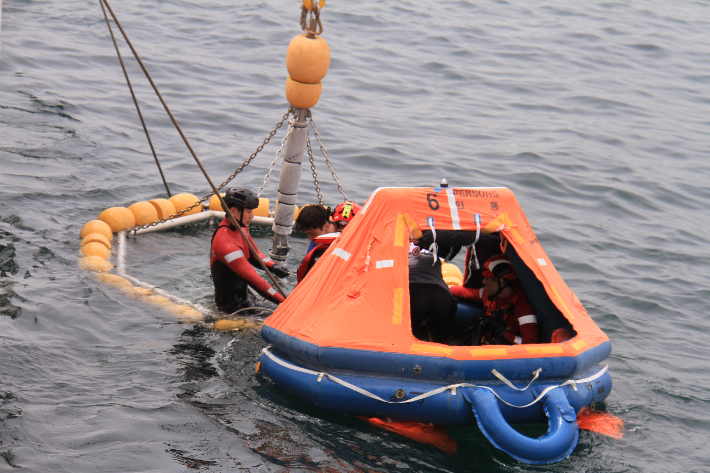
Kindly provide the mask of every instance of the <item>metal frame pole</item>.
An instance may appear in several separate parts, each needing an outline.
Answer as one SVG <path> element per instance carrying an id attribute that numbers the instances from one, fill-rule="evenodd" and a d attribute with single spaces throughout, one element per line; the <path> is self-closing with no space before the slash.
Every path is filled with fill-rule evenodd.
<path id="1" fill-rule="evenodd" d="M 307 119 L 311 112 L 307 109 L 294 109 L 293 129 L 284 146 L 283 154 L 284 158 L 281 171 L 277 199 L 275 206 L 273 230 L 275 234 L 272 248 L 269 252 L 271 258 L 276 261 L 285 262 L 290 248 L 288 244 L 288 235 L 292 233 L 295 211 L 301 175 L 302 162 L 305 152 L 308 129 Z"/>

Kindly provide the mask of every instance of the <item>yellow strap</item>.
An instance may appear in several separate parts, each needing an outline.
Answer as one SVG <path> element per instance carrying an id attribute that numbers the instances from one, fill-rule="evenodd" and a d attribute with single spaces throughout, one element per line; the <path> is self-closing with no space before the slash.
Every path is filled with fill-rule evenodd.
<path id="1" fill-rule="evenodd" d="M 402 320 L 403 291 L 403 288 L 396 288 L 394 294 L 394 301 L 393 324 L 401 324 Z"/>
<path id="2" fill-rule="evenodd" d="M 573 315 L 565 303 L 562 299 L 556 288 L 554 286 L 550 286 L 553 292 L 556 297 L 569 317 L 570 320 L 574 320 L 574 316 Z"/>
<path id="3" fill-rule="evenodd" d="M 453 349 L 447 348 L 434 346 L 417 344 L 413 344 L 410 351 L 414 352 L 433 353 L 438 354 L 451 355 Z"/>
<path id="4" fill-rule="evenodd" d="M 404 221 L 412 232 L 413 238 L 417 240 L 422 238 L 422 233 L 419 227 L 414 220 L 409 214 L 405 213 L 404 216 Z"/>
<path id="5" fill-rule="evenodd" d="M 399 247 L 403 246 L 404 230 L 405 223 L 403 214 L 398 214 L 396 226 L 396 230 L 395 239 L 394 245 Z"/>

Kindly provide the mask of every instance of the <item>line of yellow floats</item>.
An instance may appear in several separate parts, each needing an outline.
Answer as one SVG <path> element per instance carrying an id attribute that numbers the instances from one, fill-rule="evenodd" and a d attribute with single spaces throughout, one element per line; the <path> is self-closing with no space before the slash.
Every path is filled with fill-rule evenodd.
<path id="1" fill-rule="evenodd" d="M 123 294 L 135 299 L 158 307 L 186 322 L 197 322 L 205 320 L 204 314 L 189 305 L 176 303 L 169 298 L 156 293 L 153 289 L 136 286 L 126 278 L 110 273 L 115 267 L 110 261 L 114 233 L 132 229 L 136 226 L 146 225 L 169 217 L 197 203 L 199 199 L 191 193 L 173 195 L 170 199 L 156 199 L 134 203 L 128 207 L 112 207 L 101 212 L 96 220 L 91 220 L 84 225 L 80 232 L 81 243 L 80 248 L 81 257 L 78 262 L 80 268 L 94 272 L 94 278 L 98 281 L 119 290 Z M 226 331 L 260 328 L 262 324 L 252 319 L 241 318 L 236 320 L 228 319 L 217 320 L 213 324 L 213 330 Z M 270 201 L 266 198 L 260 198 L 259 207 L 253 211 L 255 216 L 268 217 Z M 222 211 L 219 199 L 213 195 L 209 202 L 208 210 Z M 202 205 L 198 205 L 182 215 L 191 215 L 203 211 Z"/>

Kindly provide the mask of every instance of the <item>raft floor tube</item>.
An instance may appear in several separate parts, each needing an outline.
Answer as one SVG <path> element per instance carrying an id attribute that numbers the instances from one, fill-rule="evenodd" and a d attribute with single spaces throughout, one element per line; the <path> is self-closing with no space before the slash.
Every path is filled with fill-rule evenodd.
<path id="1" fill-rule="evenodd" d="M 593 366 L 573 380 L 564 379 L 536 381 L 527 386 L 509 386 L 501 381 L 448 383 L 420 382 L 408 379 L 386 377 L 372 373 L 361 373 L 313 370 L 292 360 L 288 356 L 269 347 L 264 350 L 260 358 L 260 371 L 284 389 L 305 401 L 328 410 L 359 416 L 377 417 L 442 425 L 470 425 L 477 423 L 484 434 L 495 446 L 521 461 L 528 463 L 551 463 L 568 456 L 576 445 L 578 436 L 576 415 L 582 408 L 606 399 L 611 389 L 611 378 L 605 366 Z M 511 427 L 510 423 L 542 422 L 546 420 L 549 425 L 548 433 L 538 439 L 527 438 Z"/>

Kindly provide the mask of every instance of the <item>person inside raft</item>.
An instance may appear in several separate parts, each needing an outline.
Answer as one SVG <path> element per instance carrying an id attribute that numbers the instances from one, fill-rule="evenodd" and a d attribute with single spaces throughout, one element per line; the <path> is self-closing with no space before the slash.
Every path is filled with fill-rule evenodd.
<path id="1" fill-rule="evenodd" d="M 261 259 L 275 276 L 283 278 L 289 275 L 288 270 L 266 257 L 257 249 L 257 255 L 251 254 L 248 244 L 235 227 L 231 226 L 226 216 L 213 234 L 210 255 L 210 262 L 215 294 L 215 303 L 219 310 L 228 313 L 260 304 L 248 290 L 248 285 L 265 299 L 277 304 L 283 302 L 284 298 L 278 291 L 258 275 L 255 268 L 262 269 L 257 259 Z M 259 206 L 259 199 L 252 191 L 243 187 L 228 189 L 224 199 L 230 211 L 256 250 L 256 246 L 250 236 L 248 227 L 253 217 L 253 210 Z"/>
<path id="2" fill-rule="evenodd" d="M 337 206 L 333 213 L 332 219 L 335 226 L 336 232 L 342 232 L 354 217 L 356 215 L 360 212 L 361 208 L 356 202 L 343 202 Z"/>
<path id="3" fill-rule="evenodd" d="M 442 266 L 441 259 L 429 251 L 410 243 L 409 262 L 409 286 L 411 322 L 413 335 L 420 340 L 446 344 L 458 306 L 442 276 Z"/>
<path id="4" fill-rule="evenodd" d="M 308 254 L 316 245 L 313 239 L 321 235 L 335 232 L 335 225 L 331 219 L 331 212 L 330 208 L 319 204 L 309 204 L 302 207 L 294 223 L 294 230 L 304 233 L 310 241 L 306 254 Z"/>
<path id="5" fill-rule="evenodd" d="M 361 207 L 357 204 L 353 202 L 343 202 L 336 207 L 332 217 L 332 226 L 334 226 L 335 232 L 321 234 L 313 238 L 312 242 L 315 246 L 308 251 L 297 271 L 297 284 L 302 281 L 313 266 L 352 219 L 359 212 Z M 307 233 L 304 231 L 307 235 L 313 234 L 313 231 Z M 309 205 L 306 209 L 310 207 L 318 207 Z M 315 230 L 322 230 L 323 226 L 319 229 Z"/>
<path id="6" fill-rule="evenodd" d="M 479 344 L 513 345 L 538 343 L 538 328 L 537 319 L 525 295 L 519 286 L 515 283 L 516 277 L 513 267 L 507 256 L 500 254 L 488 259 L 484 264 L 483 279 L 483 286 L 478 292 L 462 287 L 451 287 L 451 293 L 456 296 L 484 302 L 485 314 L 480 321 L 480 335 Z"/>

